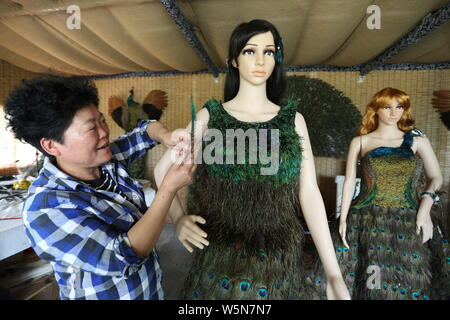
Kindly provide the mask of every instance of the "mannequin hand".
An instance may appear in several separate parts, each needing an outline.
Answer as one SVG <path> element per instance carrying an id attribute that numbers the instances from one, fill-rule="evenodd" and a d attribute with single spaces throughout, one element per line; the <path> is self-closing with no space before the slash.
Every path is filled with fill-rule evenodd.
<path id="1" fill-rule="evenodd" d="M 422 243 L 424 243 L 431 239 L 433 236 L 433 224 L 430 215 L 430 213 L 419 209 L 416 220 L 416 231 L 417 235 L 419 235 L 421 230 L 422 230 Z"/>
<path id="2" fill-rule="evenodd" d="M 327 299 L 330 300 L 351 300 L 349 292 L 345 283 L 342 277 L 343 276 L 333 276 L 331 277 L 327 277 L 327 285 L 326 289 Z"/>
<path id="3" fill-rule="evenodd" d="M 345 238 L 346 236 L 346 231 L 347 225 L 345 220 L 340 219 L 339 227 L 339 231 L 343 244 L 347 247 L 345 248 L 349 249 L 349 247 L 347 243 Z"/>
<path id="4" fill-rule="evenodd" d="M 207 234 L 201 229 L 197 226 L 196 222 L 203 224 L 205 224 L 206 220 L 200 216 L 192 215 L 184 215 L 177 220 L 175 225 L 178 238 L 183 245 L 188 251 L 192 253 L 193 249 L 189 243 L 189 242 L 199 248 L 203 250 L 205 244 L 207 247 L 210 243 L 206 240 Z"/>
<path id="5" fill-rule="evenodd" d="M 168 131 L 168 132 L 164 134 L 162 143 L 166 145 L 169 148 L 175 147 L 175 146 L 183 144 L 183 145 L 190 146 L 191 140 L 191 136 L 189 131 L 185 129 L 177 129 L 173 131 Z"/>

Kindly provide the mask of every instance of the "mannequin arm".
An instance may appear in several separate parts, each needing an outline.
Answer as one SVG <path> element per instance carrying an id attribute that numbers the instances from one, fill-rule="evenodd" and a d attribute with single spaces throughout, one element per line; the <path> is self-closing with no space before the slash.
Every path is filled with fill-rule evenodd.
<path id="1" fill-rule="evenodd" d="M 179 240 L 181 241 L 188 251 L 192 252 L 192 248 L 188 243 L 188 241 L 203 250 L 203 245 L 207 245 L 210 243 L 205 239 L 207 234 L 195 224 L 198 222 L 203 224 L 206 222 L 202 217 L 193 215 L 186 215 L 179 199 L 178 195 L 176 195 L 173 200 L 168 213 L 168 221 L 175 224 Z M 209 119 L 209 114 L 206 108 L 202 108 L 197 114 L 197 119 L 195 131 L 195 156 L 197 157 L 201 150 L 201 145 L 203 134 L 206 132 Z M 172 163 L 172 149 L 168 149 L 154 168 L 155 181 L 158 187 L 159 188 L 168 169 Z M 190 122 L 186 129 L 190 132 L 192 124 Z"/>
<path id="2" fill-rule="evenodd" d="M 346 168 L 345 178 L 343 186 L 343 192 L 341 205 L 340 218 L 345 221 L 347 217 L 350 205 L 352 201 L 355 189 L 356 183 L 356 175 L 358 155 L 360 152 L 360 136 L 353 138 L 350 145 L 347 159 Z"/>
<path id="3" fill-rule="evenodd" d="M 295 121 L 296 131 L 299 136 L 303 138 L 303 154 L 301 171 L 299 179 L 300 183 L 299 198 L 303 214 L 323 265 L 327 279 L 327 295 L 329 299 L 349 299 L 350 297 L 342 277 L 336 257 L 329 229 L 324 203 L 317 184 L 315 170 L 314 160 L 308 134 L 306 124 L 303 117 L 297 112 Z"/>
<path id="4" fill-rule="evenodd" d="M 441 187 L 443 179 L 442 176 L 438 161 L 433 150 L 430 141 L 425 137 L 414 137 L 416 143 L 417 141 L 417 152 L 423 161 L 425 171 L 429 181 L 425 191 L 433 193 Z M 418 235 L 422 229 L 422 240 L 424 243 L 433 237 L 433 226 L 430 215 L 430 211 L 433 204 L 433 200 L 429 196 L 425 196 L 420 200 L 420 204 L 416 221 Z"/>
<path id="5" fill-rule="evenodd" d="M 157 185 L 158 189 L 159 189 L 164 178 L 164 177 L 172 163 L 171 158 L 171 151 L 169 148 L 164 154 L 155 167 L 154 171 L 155 181 Z M 170 206 L 167 221 L 175 224 L 180 217 L 185 214 L 182 207 L 177 194 L 175 194 L 174 198 Z"/>
<path id="6" fill-rule="evenodd" d="M 435 154 L 429 141 L 426 137 L 415 137 L 417 140 L 417 152 L 420 156 L 423 161 L 426 174 L 429 182 L 425 191 L 434 192 L 439 189 L 442 185 L 443 179 L 439 164 Z"/>
<path id="7" fill-rule="evenodd" d="M 345 239 L 346 233 L 346 221 L 348 213 L 353 197 L 355 189 L 356 183 L 356 174 L 358 154 L 360 153 L 360 136 L 353 138 L 353 139 L 350 145 L 347 159 L 346 168 L 345 178 L 343 186 L 343 191 L 341 205 L 340 218 L 339 231 L 342 240 L 345 246 L 349 248 L 348 244 Z"/>

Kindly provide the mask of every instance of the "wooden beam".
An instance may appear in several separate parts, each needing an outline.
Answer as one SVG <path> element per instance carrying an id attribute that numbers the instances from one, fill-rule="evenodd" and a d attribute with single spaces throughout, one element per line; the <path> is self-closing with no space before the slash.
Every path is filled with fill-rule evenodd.
<path id="1" fill-rule="evenodd" d="M 189 43 L 194 49 L 200 58 L 205 64 L 210 72 L 213 73 L 214 77 L 218 77 L 219 72 L 218 68 L 207 53 L 194 31 L 192 26 L 187 20 L 180 9 L 177 5 L 174 0 L 160 0 L 163 5 L 166 9 L 168 13 L 179 28 Z"/>

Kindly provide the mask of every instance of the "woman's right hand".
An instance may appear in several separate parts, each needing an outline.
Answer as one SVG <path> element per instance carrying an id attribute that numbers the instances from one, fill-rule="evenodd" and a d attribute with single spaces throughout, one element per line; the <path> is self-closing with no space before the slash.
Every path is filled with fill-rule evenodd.
<path id="1" fill-rule="evenodd" d="M 346 241 L 345 236 L 346 238 L 346 233 L 347 225 L 345 220 L 344 219 L 340 219 L 339 226 L 339 231 L 341 238 L 341 239 L 343 243 L 346 247 L 348 250 L 349 248 L 349 247 Z"/>
<path id="2" fill-rule="evenodd" d="M 181 150 L 179 155 L 177 155 L 176 162 L 171 165 L 165 175 L 159 189 L 163 188 L 170 191 L 175 193 L 182 188 L 189 185 L 193 182 L 193 177 L 196 167 L 193 160 L 193 156 L 191 154 L 191 161 L 187 161 L 184 153 L 187 151 Z"/>
<path id="3" fill-rule="evenodd" d="M 178 238 L 185 248 L 191 253 L 193 252 L 192 244 L 201 249 L 203 249 L 206 244 L 207 247 L 210 243 L 206 240 L 207 234 L 195 223 L 197 222 L 203 224 L 207 223 L 203 217 L 195 215 L 183 215 L 176 221 L 175 226 Z"/>

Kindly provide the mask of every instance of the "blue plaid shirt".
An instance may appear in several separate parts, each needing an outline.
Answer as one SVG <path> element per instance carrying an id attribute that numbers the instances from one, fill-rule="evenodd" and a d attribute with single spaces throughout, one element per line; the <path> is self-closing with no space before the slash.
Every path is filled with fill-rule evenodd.
<path id="1" fill-rule="evenodd" d="M 110 145 L 113 156 L 111 161 L 102 166 L 116 182 L 119 188 L 133 203 L 116 193 L 95 189 L 61 171 L 47 158 L 38 177 L 31 186 L 23 208 L 25 230 L 33 248 L 39 257 L 50 262 L 55 272 L 55 277 L 60 287 L 60 299 L 164 299 L 161 284 L 162 274 L 159 263 L 159 257 L 154 249 L 146 259 L 139 258 L 131 248 L 127 233 L 147 209 L 141 183 L 130 177 L 127 169 L 132 161 L 143 155 L 158 143 L 148 136 L 146 129 L 150 121 L 140 121 L 137 128 L 114 141 Z"/>

